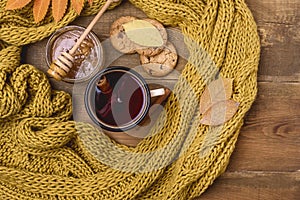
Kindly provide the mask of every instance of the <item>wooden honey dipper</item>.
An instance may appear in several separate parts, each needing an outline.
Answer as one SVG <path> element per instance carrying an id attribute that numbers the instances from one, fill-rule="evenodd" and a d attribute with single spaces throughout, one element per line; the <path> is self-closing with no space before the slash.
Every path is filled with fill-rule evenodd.
<path id="1" fill-rule="evenodd" d="M 74 59 L 73 55 L 82 42 L 86 37 L 92 29 L 93 27 L 110 5 L 112 3 L 120 1 L 118 0 L 107 0 L 107 1 L 85 30 L 79 38 L 73 47 L 67 52 L 62 52 L 60 56 L 51 64 L 49 69 L 48 69 L 47 73 L 57 80 L 60 80 L 67 75 L 67 74 L 73 66 Z"/>

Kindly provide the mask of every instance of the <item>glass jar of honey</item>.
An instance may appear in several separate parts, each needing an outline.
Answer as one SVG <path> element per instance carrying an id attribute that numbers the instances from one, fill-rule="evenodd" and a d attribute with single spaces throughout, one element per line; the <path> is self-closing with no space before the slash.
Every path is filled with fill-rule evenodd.
<path id="1" fill-rule="evenodd" d="M 103 62 L 103 51 L 102 46 L 97 36 L 91 31 L 72 56 L 75 58 L 73 65 L 71 69 L 63 79 L 63 81 L 74 83 L 75 82 L 81 82 L 87 80 L 95 74 L 102 68 Z M 66 52 L 72 48 L 77 41 L 77 40 L 86 28 L 74 25 L 69 25 L 71 26 L 66 26 L 56 31 L 49 39 L 46 46 L 46 59 L 48 66 L 60 56 L 62 52 Z"/>

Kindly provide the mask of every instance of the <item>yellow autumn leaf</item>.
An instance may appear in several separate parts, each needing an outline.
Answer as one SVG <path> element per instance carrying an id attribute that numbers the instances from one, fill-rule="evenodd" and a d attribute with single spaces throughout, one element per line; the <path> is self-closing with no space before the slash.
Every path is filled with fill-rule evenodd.
<path id="1" fill-rule="evenodd" d="M 64 15 L 65 14 L 68 2 L 68 0 L 52 0 L 52 12 L 55 22 L 57 22 L 62 19 L 62 18 Z"/>
<path id="2" fill-rule="evenodd" d="M 142 46 L 151 47 L 159 47 L 163 45 L 164 44 L 163 39 L 158 29 L 153 25 L 149 22 L 144 20 L 134 20 L 123 24 L 123 28 L 125 29 L 125 33 L 130 40 L 135 43 Z"/>
<path id="3" fill-rule="evenodd" d="M 84 6 L 84 0 L 71 0 L 71 4 L 73 9 L 75 10 L 78 15 L 80 14 Z"/>
<path id="4" fill-rule="evenodd" d="M 239 106 L 239 103 L 234 101 L 235 100 L 224 100 L 226 101 L 221 101 L 216 103 L 211 107 L 204 113 L 200 122 L 202 124 L 214 126 L 220 125 L 226 122 L 232 118 L 237 111 Z"/>
<path id="5" fill-rule="evenodd" d="M 201 96 L 200 103 L 200 113 L 203 113 L 208 109 L 214 104 L 220 101 L 222 101 L 230 99 L 231 96 L 233 91 L 233 86 L 232 88 L 233 83 L 233 79 L 225 78 L 221 78 L 223 77 L 211 82 L 206 88 Z"/>
<path id="6" fill-rule="evenodd" d="M 50 2 L 50 0 L 34 0 L 33 11 L 34 21 L 37 23 L 43 20 L 47 12 Z"/>
<path id="7" fill-rule="evenodd" d="M 25 6 L 32 1 L 30 0 L 8 0 L 6 4 L 6 5 L 5 9 L 7 10 L 11 10 L 23 8 Z"/>

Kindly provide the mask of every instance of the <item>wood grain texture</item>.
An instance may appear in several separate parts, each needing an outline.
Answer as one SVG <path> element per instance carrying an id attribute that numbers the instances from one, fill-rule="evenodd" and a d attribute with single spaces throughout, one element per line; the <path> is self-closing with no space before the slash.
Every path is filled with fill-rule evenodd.
<path id="1" fill-rule="evenodd" d="M 266 171 L 295 171 L 300 169 L 300 139 L 299 135 L 300 131 L 300 102 L 300 83 L 280 83 L 260 82 L 258 95 L 256 101 L 245 119 L 245 123 L 241 131 L 239 139 L 228 170 L 232 171 L 243 170 Z"/>
<path id="2" fill-rule="evenodd" d="M 258 76 L 258 97 L 246 117 L 234 152 L 227 170 L 199 199 L 228 200 L 226 199 L 243 200 L 294 200 L 299 199 L 300 193 L 300 94 L 300 61 L 299 57 L 300 49 L 300 0 L 284 0 L 245 0 L 252 12 L 257 23 L 262 47 Z M 121 16 L 130 15 L 143 18 L 145 14 L 126 1 L 117 8 L 104 14 L 93 30 L 103 43 L 107 39 L 110 25 L 113 21 Z M 23 49 L 24 62 L 32 64 L 45 72 L 47 68 L 45 60 L 45 49 L 47 38 L 39 43 L 31 44 Z M 185 59 L 181 58 L 176 73 L 171 74 L 164 80 L 151 78 L 141 71 L 142 75 L 146 78 L 149 83 L 157 83 L 164 84 L 169 87 L 173 86 L 177 77 L 185 63 Z M 75 95 L 83 95 L 85 85 L 73 85 L 51 79 L 51 83 L 55 89 L 64 90 Z M 136 67 L 139 63 L 137 55 L 122 56 L 109 64 L 116 65 L 125 65 L 131 67 Z M 134 145 L 139 141 L 135 138 L 122 133 L 113 135 L 118 142 Z M 80 17 L 73 24 L 84 26 L 88 24 L 92 17 Z M 84 108 L 79 107 L 74 111 L 79 113 L 84 112 Z M 174 38 L 175 42 L 182 43 L 181 38 Z"/>
<path id="3" fill-rule="evenodd" d="M 300 171 L 296 172 L 267 172 L 253 171 L 249 172 L 245 171 L 243 172 L 234 172 L 226 173 L 216 180 L 213 186 L 206 191 L 200 198 L 196 198 L 195 200 L 227 200 L 231 199 L 252 200 L 298 200 L 300 195 L 300 181 L 299 179 Z"/>
<path id="4" fill-rule="evenodd" d="M 300 41 L 300 36 L 299 32 L 300 26 L 300 1 L 296 0 L 290 0 L 286 1 L 280 0 L 266 0 L 262 1 L 256 0 L 246 0 L 246 2 L 253 14 L 258 26 L 259 36 L 260 34 L 262 50 L 259 71 L 259 80 L 264 81 L 275 81 L 300 82 L 300 61 L 299 57 Z"/>

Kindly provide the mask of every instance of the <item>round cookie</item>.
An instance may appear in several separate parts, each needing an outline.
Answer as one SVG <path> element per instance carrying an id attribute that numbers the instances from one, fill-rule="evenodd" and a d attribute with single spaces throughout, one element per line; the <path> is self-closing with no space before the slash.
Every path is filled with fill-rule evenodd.
<path id="1" fill-rule="evenodd" d="M 178 56 L 176 50 L 173 44 L 169 42 L 167 42 L 166 47 L 158 54 L 154 56 L 150 56 L 140 55 L 140 58 L 141 64 L 144 70 L 149 74 L 153 76 L 159 77 L 164 76 L 171 72 L 176 66 L 178 58 Z"/>
<path id="2" fill-rule="evenodd" d="M 110 39 L 113 47 L 119 51 L 125 54 L 131 54 L 136 53 L 136 44 L 129 39 L 126 35 L 124 28 L 123 29 L 123 24 L 137 19 L 136 17 L 128 16 L 123 16 L 112 23 L 110 30 Z"/>
<path id="3" fill-rule="evenodd" d="M 156 20 L 147 18 L 142 20 L 149 22 L 154 26 L 156 27 L 159 32 L 161 36 L 163 41 L 163 45 L 160 47 L 144 47 L 137 44 L 136 48 L 136 52 L 140 54 L 140 55 L 149 56 L 153 56 L 158 54 L 163 50 L 165 45 L 166 45 L 168 38 L 167 32 L 163 25 L 159 22 Z"/>

